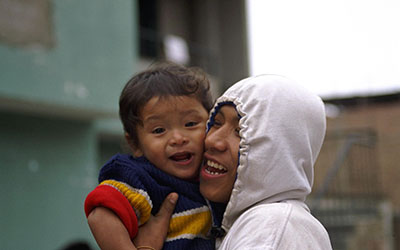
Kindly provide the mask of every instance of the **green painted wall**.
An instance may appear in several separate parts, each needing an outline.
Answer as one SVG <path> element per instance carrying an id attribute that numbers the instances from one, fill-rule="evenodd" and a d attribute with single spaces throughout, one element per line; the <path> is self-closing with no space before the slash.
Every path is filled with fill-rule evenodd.
<path id="1" fill-rule="evenodd" d="M 55 120 L 47 118 L 23 116 L 14 114 L 0 113 L 0 172 L 0 183 L 3 190 L 0 194 L 0 235 L 1 249 L 56 249 L 70 240 L 91 238 L 83 211 L 83 201 L 85 196 L 95 184 L 98 169 L 96 156 L 96 136 L 90 123 Z"/>
<path id="2" fill-rule="evenodd" d="M 55 250 L 74 240 L 84 240 L 90 243 L 93 249 L 97 248 L 86 222 L 83 209 L 83 203 L 87 193 L 96 186 L 98 170 L 105 160 L 120 149 L 120 139 L 115 135 L 122 135 L 122 127 L 116 119 L 108 119 L 117 116 L 118 100 L 122 87 L 135 70 L 135 64 L 138 60 L 137 50 L 136 1 L 126 0 L 53 0 L 52 5 L 52 14 L 56 44 L 52 49 L 28 48 L 19 48 L 0 43 L 0 189 L 0 249 L 9 250 L 37 249 L 42 250 Z"/>
<path id="3" fill-rule="evenodd" d="M 0 97 L 13 98 L 19 100 L 55 105 L 71 107 L 96 111 L 115 112 L 117 108 L 117 101 L 122 87 L 132 73 L 136 56 L 136 47 L 133 37 L 136 33 L 133 1 L 127 0 L 67 0 L 52 0 L 52 15 L 55 38 L 55 47 L 51 49 L 31 48 L 18 48 L 7 45 L 0 45 Z"/>

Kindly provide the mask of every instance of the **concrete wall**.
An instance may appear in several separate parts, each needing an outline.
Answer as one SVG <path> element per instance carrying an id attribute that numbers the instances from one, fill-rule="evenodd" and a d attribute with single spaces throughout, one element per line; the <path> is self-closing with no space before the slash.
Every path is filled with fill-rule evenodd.
<path id="1" fill-rule="evenodd" d="M 400 186 L 399 182 L 400 174 L 399 168 L 400 156 L 400 100 L 397 96 L 397 100 L 381 102 L 370 102 L 368 98 L 344 102 L 340 100 L 336 100 L 339 110 L 335 117 L 327 118 L 327 137 L 315 166 L 315 174 L 314 191 L 320 187 L 330 168 L 337 159 L 337 151 L 343 148 L 345 136 L 340 140 L 331 140 L 338 133 L 346 134 L 350 131 L 373 131 L 373 143 L 363 143 L 353 145 L 349 156 L 341 166 L 333 184 L 329 188 L 345 190 L 348 196 L 354 199 L 376 194 L 376 198 L 380 198 L 389 207 L 390 213 L 382 213 L 383 219 L 377 225 L 375 221 L 359 221 L 355 229 L 351 244 L 358 244 L 358 249 L 366 249 L 366 243 L 369 249 L 400 249 L 400 197 L 398 193 Z M 374 202 L 373 197 L 368 196 L 370 202 Z M 354 103 L 351 105 L 339 104 L 341 103 Z M 376 201 L 376 207 L 380 204 Z"/>
<path id="2" fill-rule="evenodd" d="M 159 19 L 160 35 L 163 36 L 170 34 L 182 37 L 188 42 L 191 50 L 191 64 L 195 66 L 200 66 L 213 76 L 217 81 L 219 85 L 216 92 L 219 95 L 231 85 L 249 75 L 247 44 L 246 11 L 244 0 L 220 0 L 216 1 L 210 0 L 195 0 L 191 1 L 179 0 L 170 0 L 166 1 L 159 1 Z"/>
<path id="3" fill-rule="evenodd" d="M 138 1 L 116 0 L 55 0 L 21 1 L 3 0 L 0 4 L 0 187 L 3 191 L 0 195 L 0 249 L 34 249 L 49 250 L 60 249 L 72 241 L 83 240 L 89 243 L 93 248 L 97 248 L 86 222 L 83 210 L 84 197 L 96 186 L 98 171 L 103 163 L 114 153 L 122 151 L 122 128 L 117 115 L 119 94 L 123 86 L 132 74 L 141 69 L 138 52 Z M 182 36 L 190 42 L 197 51 L 197 57 L 193 62 L 212 74 L 214 81 L 222 85 L 212 87 L 217 96 L 230 85 L 248 75 L 244 0 L 194 1 L 171 0 L 159 1 L 161 16 L 161 35 L 172 34 Z"/>
<path id="4" fill-rule="evenodd" d="M 2 249 L 56 249 L 66 242 L 78 239 L 91 239 L 83 212 L 83 201 L 87 193 L 96 183 L 97 168 L 96 153 L 96 136 L 90 123 L 29 116 L 4 113 L 0 113 L 2 118 L 0 124 L 0 147 L 1 151 L 0 166 L 0 180 L 2 191 L 0 195 L 1 203 L 1 215 L 0 238 Z"/>
<path id="5" fill-rule="evenodd" d="M 352 108 L 344 109 L 340 115 L 336 118 L 328 119 L 328 133 L 338 130 L 349 129 L 372 129 L 376 131 L 377 135 L 377 140 L 374 154 L 377 168 L 380 181 L 384 194 L 393 204 L 395 213 L 400 213 L 400 196 L 398 195 L 400 174 L 398 165 L 400 161 L 400 102 L 390 102 L 392 103 L 371 104 L 367 104 Z"/>
<path id="6" fill-rule="evenodd" d="M 84 240 L 96 248 L 84 215 L 83 204 L 86 194 L 97 185 L 98 170 L 108 156 L 120 150 L 117 138 L 123 133 L 117 117 L 119 94 L 124 84 L 135 71 L 135 63 L 138 59 L 137 52 L 136 1 L 116 0 L 90 0 L 86 1 L 72 0 L 56 0 L 52 1 L 40 1 L 48 10 L 49 34 L 53 40 L 49 43 L 34 40 L 23 42 L 0 38 L 0 188 L 3 190 L 0 195 L 0 249 L 33 249 L 50 250 L 59 249 L 67 243 L 77 240 Z M 0 4 L 1 12 L 8 12 L 29 19 L 30 10 L 29 1 L 4 1 Z M 0 17 L 0 36 L 8 25 Z M 23 20 L 22 24 L 30 21 Z"/>
<path id="7" fill-rule="evenodd" d="M 35 104 L 40 112 L 50 112 L 57 108 L 57 113 L 63 113 L 73 110 L 72 116 L 77 116 L 76 111 L 92 116 L 98 114 L 103 115 L 117 110 L 116 100 L 124 83 L 132 72 L 133 60 L 136 56 L 133 43 L 134 25 L 133 10 L 131 1 L 110 1 L 52 1 L 52 21 L 55 43 L 53 48 L 45 48 L 38 46 L 19 47 L 10 45 L 0 45 L 0 67 L 1 71 L 0 80 L 0 106 L 14 106 L 21 109 L 34 109 L 31 104 Z"/>

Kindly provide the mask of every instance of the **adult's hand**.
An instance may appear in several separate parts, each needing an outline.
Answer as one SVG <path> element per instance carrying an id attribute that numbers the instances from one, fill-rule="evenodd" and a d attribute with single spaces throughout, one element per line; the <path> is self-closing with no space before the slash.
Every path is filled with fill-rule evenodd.
<path id="1" fill-rule="evenodd" d="M 162 248 L 168 231 L 170 219 L 174 210 L 178 197 L 178 193 L 170 193 L 166 198 L 160 208 L 159 212 L 155 216 L 151 216 L 149 220 L 145 224 L 140 227 L 137 235 L 133 241 L 136 247 L 144 246 L 148 246 L 157 250 Z"/>

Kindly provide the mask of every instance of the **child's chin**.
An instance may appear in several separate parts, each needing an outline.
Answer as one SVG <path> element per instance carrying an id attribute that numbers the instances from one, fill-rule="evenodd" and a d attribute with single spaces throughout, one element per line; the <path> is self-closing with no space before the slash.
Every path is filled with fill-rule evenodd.
<path id="1" fill-rule="evenodd" d="M 175 176 L 181 179 L 191 181 L 196 180 L 196 182 L 199 178 L 198 173 L 196 170 L 194 173 L 189 173 L 178 175 L 180 174 L 176 175 Z"/>

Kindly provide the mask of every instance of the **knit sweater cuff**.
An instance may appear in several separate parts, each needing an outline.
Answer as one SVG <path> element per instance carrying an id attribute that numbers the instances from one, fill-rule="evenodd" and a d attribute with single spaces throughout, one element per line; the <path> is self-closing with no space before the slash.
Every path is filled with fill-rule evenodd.
<path id="1" fill-rule="evenodd" d="M 88 217 L 90 213 L 94 208 L 99 207 L 104 207 L 109 209 L 113 211 L 120 219 L 123 223 L 127 230 L 131 238 L 135 237 L 138 231 L 138 221 L 135 213 L 131 205 L 126 197 L 112 186 L 101 185 L 96 187 L 93 191 L 89 193 L 85 201 L 85 205 L 84 206 L 86 217 Z"/>

